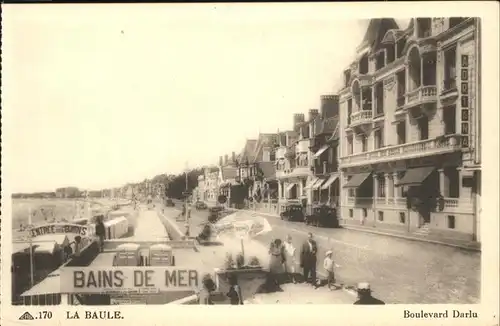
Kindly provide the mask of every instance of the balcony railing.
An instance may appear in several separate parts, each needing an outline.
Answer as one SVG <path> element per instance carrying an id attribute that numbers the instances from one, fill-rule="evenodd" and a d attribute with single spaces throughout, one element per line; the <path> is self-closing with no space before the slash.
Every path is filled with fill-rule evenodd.
<path id="1" fill-rule="evenodd" d="M 442 95 L 443 94 L 444 94 L 452 92 L 457 91 L 456 80 L 455 78 L 448 78 L 443 81 Z"/>
<path id="2" fill-rule="evenodd" d="M 406 94 L 406 105 L 412 104 L 416 104 L 416 105 L 420 104 L 424 102 L 432 101 L 436 101 L 437 97 L 437 90 L 436 86 L 422 86 L 414 90 L 410 91 Z"/>
<path id="3" fill-rule="evenodd" d="M 372 205 L 374 201 L 374 198 L 372 197 L 348 197 L 347 200 L 348 205 L 371 206 L 369 205 Z"/>
<path id="4" fill-rule="evenodd" d="M 361 124 L 368 123 L 372 122 L 373 115 L 371 110 L 367 111 L 368 110 L 364 110 L 362 111 L 358 111 L 351 114 L 351 125 L 357 125 Z"/>
<path id="5" fill-rule="evenodd" d="M 461 135 L 447 135 L 439 137 L 416 142 L 386 147 L 368 152 L 354 154 L 340 158 L 340 165 L 344 167 L 349 166 L 363 165 L 384 162 L 388 161 L 408 159 L 452 152 L 460 150 L 462 137 Z"/>

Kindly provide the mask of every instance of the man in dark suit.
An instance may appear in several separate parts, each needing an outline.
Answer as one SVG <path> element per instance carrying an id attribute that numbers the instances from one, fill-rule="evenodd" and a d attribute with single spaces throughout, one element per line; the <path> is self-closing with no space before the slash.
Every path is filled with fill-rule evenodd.
<path id="1" fill-rule="evenodd" d="M 305 282 L 307 282 L 309 278 L 309 274 L 311 277 L 311 284 L 315 287 L 317 287 L 316 273 L 317 255 L 317 244 L 313 237 L 312 233 L 308 233 L 308 240 L 302 245 L 300 257 L 300 265 L 303 269 L 303 273 Z"/>
<path id="2" fill-rule="evenodd" d="M 369 283 L 359 283 L 357 287 L 358 299 L 354 304 L 355 305 L 384 305 L 386 304 L 382 301 L 372 296 L 372 292 Z"/>

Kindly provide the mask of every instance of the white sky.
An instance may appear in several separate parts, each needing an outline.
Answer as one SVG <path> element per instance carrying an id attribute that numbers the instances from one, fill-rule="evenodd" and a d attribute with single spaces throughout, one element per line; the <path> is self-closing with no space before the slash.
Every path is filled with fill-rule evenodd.
<path id="1" fill-rule="evenodd" d="M 9 86 L 3 95 L 4 115 L 11 122 L 5 130 L 11 139 L 7 149 L 12 168 L 9 175 L 12 191 L 41 191 L 67 185 L 95 188 L 109 187 L 137 181 L 162 173 L 177 173 L 183 169 L 186 161 L 193 167 L 217 162 L 218 156 L 241 150 L 246 138 L 255 138 L 259 132 L 272 132 L 291 128 L 293 113 L 319 107 L 319 95 L 335 93 L 342 71 L 352 58 L 354 50 L 363 37 L 368 22 L 345 18 L 340 20 L 337 10 L 325 11 L 323 5 L 306 11 L 289 6 L 219 7 L 209 6 L 161 6 L 57 5 L 3 6 L 3 48 L 4 84 Z M 408 20 L 399 20 L 405 28 Z"/>

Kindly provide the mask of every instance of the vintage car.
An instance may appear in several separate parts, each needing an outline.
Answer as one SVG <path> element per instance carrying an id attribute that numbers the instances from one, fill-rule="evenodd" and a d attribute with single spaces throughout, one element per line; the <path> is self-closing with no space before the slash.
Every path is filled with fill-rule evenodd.
<path id="1" fill-rule="evenodd" d="M 195 208 L 198 210 L 204 210 L 208 208 L 208 207 L 205 203 L 201 201 L 197 201 L 195 204 Z"/>
<path id="2" fill-rule="evenodd" d="M 208 219 L 209 222 L 214 223 L 218 221 L 221 216 L 221 213 L 224 209 L 224 207 L 220 206 L 213 206 L 215 207 L 210 207 L 208 210 L 209 214 Z"/>
<path id="3" fill-rule="evenodd" d="M 306 215 L 305 220 L 305 224 L 320 227 L 331 227 L 335 228 L 339 227 L 339 223 L 337 215 L 336 209 L 326 205 L 317 205 L 312 208 L 312 214 Z"/>
<path id="4" fill-rule="evenodd" d="M 293 221 L 297 221 L 301 222 L 304 221 L 304 214 L 302 205 L 298 204 L 287 204 L 284 211 L 280 213 L 280 216 L 282 220 Z"/>

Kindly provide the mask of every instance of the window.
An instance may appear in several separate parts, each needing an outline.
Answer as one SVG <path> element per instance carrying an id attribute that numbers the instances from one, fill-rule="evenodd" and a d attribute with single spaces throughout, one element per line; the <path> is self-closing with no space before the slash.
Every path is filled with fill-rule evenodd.
<path id="1" fill-rule="evenodd" d="M 384 146 L 383 133 L 383 129 L 381 128 L 376 130 L 375 131 L 374 135 L 375 141 L 375 149 L 383 148 Z"/>
<path id="2" fill-rule="evenodd" d="M 466 17 L 452 17 L 454 18 L 449 18 L 449 27 L 450 29 L 458 25 L 467 19 Z"/>
<path id="3" fill-rule="evenodd" d="M 391 43 L 392 44 L 388 44 L 386 47 L 387 63 L 391 63 L 394 62 L 396 54 L 395 51 L 395 44 Z"/>
<path id="4" fill-rule="evenodd" d="M 447 225 L 449 229 L 455 229 L 455 216 L 453 215 L 448 215 L 447 218 L 447 224 L 449 225 Z"/>
<path id="5" fill-rule="evenodd" d="M 397 107 L 399 108 L 404 107 L 405 103 L 406 81 L 405 70 L 401 70 L 403 71 L 399 71 L 396 75 L 397 79 Z"/>
<path id="6" fill-rule="evenodd" d="M 384 220 L 384 212 L 382 211 L 378 211 L 378 220 L 381 222 L 385 221 Z"/>
<path id="7" fill-rule="evenodd" d="M 379 174 L 377 177 L 378 183 L 378 197 L 381 198 L 385 198 L 386 196 L 385 185 L 385 178 L 383 174 Z"/>
<path id="8" fill-rule="evenodd" d="M 400 212 L 399 215 L 399 219 L 400 223 L 405 224 L 406 219 L 405 212 Z"/>
<path id="9" fill-rule="evenodd" d="M 396 41 L 396 44 L 397 58 L 401 58 L 403 55 L 403 51 L 406 44 L 406 37 L 403 37 Z"/>
<path id="10" fill-rule="evenodd" d="M 347 100 L 347 124 L 350 125 L 351 123 L 352 106 L 352 98 L 351 98 Z"/>
<path id="11" fill-rule="evenodd" d="M 384 94 L 383 83 L 381 82 L 375 85 L 375 100 L 376 112 L 376 116 L 380 116 L 384 114 Z"/>
<path id="12" fill-rule="evenodd" d="M 382 69 L 385 65 L 385 51 L 381 50 L 383 51 L 379 51 L 376 55 L 376 70 Z"/>
<path id="13" fill-rule="evenodd" d="M 446 92 L 456 90 L 456 48 L 454 45 L 452 48 L 445 50 L 444 55 L 444 77 L 443 92 Z"/>
<path id="14" fill-rule="evenodd" d="M 445 127 L 445 135 L 454 134 L 456 133 L 456 108 L 453 104 L 453 106 L 445 107 L 443 109 L 443 119 Z"/>
<path id="15" fill-rule="evenodd" d="M 353 137 L 351 136 L 347 138 L 347 154 L 349 155 L 353 154 Z"/>
<path id="16" fill-rule="evenodd" d="M 344 71 L 344 86 L 347 87 L 349 86 L 349 82 L 351 78 L 351 71 L 349 69 Z"/>
<path id="17" fill-rule="evenodd" d="M 353 209 L 349 209 L 349 217 L 352 218 L 354 217 Z"/>
<path id="18" fill-rule="evenodd" d="M 362 150 L 362 152 L 366 152 L 368 150 L 367 145 L 367 136 L 365 135 L 363 135 L 359 138 L 361 138 Z"/>
<path id="19" fill-rule="evenodd" d="M 429 124 L 428 117 L 424 115 L 418 119 L 417 120 L 420 138 L 420 140 L 427 140 L 429 136 Z"/>
<path id="20" fill-rule="evenodd" d="M 348 197 L 355 197 L 355 189 L 351 188 L 348 188 Z M 347 179 L 348 183 L 352 178 L 352 176 L 348 176 Z"/>
<path id="21" fill-rule="evenodd" d="M 398 141 L 398 145 L 407 143 L 406 142 L 406 121 L 401 121 L 396 125 L 396 129 Z"/>
<path id="22" fill-rule="evenodd" d="M 417 35 L 419 38 L 423 38 L 430 37 L 431 35 L 431 18 L 418 18 L 416 19 L 417 27 Z"/>
<path id="23" fill-rule="evenodd" d="M 447 189 L 447 194 L 445 194 L 446 197 L 453 198 L 459 198 L 460 191 L 459 186 L 460 188 L 459 181 L 460 175 L 458 170 L 454 167 L 448 167 L 444 169 L 445 178 L 445 182 L 448 182 L 447 187 L 445 183 L 445 186 Z"/>
<path id="24" fill-rule="evenodd" d="M 369 69 L 369 62 L 368 57 L 365 53 L 361 59 L 359 63 L 359 73 L 362 74 L 367 74 Z"/>

